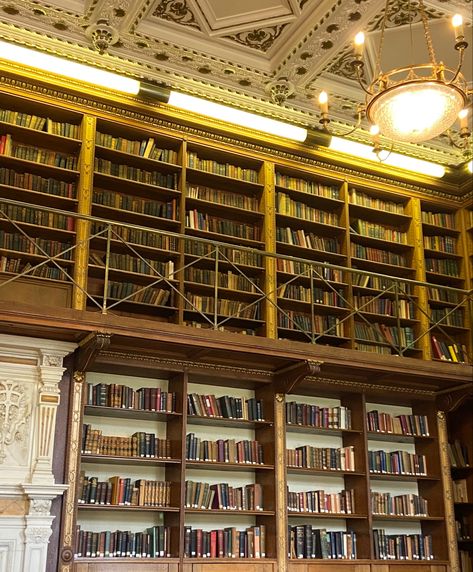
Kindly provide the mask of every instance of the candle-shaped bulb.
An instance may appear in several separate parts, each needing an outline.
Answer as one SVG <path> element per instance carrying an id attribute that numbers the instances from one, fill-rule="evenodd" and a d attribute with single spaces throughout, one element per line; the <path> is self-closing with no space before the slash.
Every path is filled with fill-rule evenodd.
<path id="1" fill-rule="evenodd" d="M 354 48 L 355 56 L 360 58 L 363 54 L 364 44 L 365 40 L 365 36 L 363 32 L 358 32 L 360 33 L 357 33 L 354 39 Z"/>
<path id="2" fill-rule="evenodd" d="M 454 29 L 455 33 L 455 37 L 456 41 L 458 41 L 462 40 L 464 36 L 463 29 L 463 19 L 461 15 L 459 14 L 455 14 L 452 19 L 452 25 Z"/>
<path id="3" fill-rule="evenodd" d="M 460 123 L 460 129 L 462 130 L 468 128 L 468 111 L 467 109 L 463 109 L 459 112 L 458 116 Z"/>
<path id="4" fill-rule="evenodd" d="M 370 128 L 370 134 L 374 137 L 378 135 L 379 135 L 380 131 L 379 126 L 375 124 L 372 124 Z"/>
<path id="5" fill-rule="evenodd" d="M 327 92 L 323 91 L 319 93 L 319 96 L 318 101 L 321 113 L 323 114 L 327 114 L 328 112 L 328 96 Z"/>

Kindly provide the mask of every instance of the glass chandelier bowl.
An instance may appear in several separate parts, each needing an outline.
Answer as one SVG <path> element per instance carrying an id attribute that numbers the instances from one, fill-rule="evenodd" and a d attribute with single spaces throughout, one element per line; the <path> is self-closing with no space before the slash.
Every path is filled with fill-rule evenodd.
<path id="1" fill-rule="evenodd" d="M 392 140 L 411 143 L 419 143 L 436 137 L 451 127 L 457 118 L 459 112 L 466 105 L 466 98 L 464 90 L 455 82 L 448 83 L 443 77 L 443 70 L 434 69 L 431 77 L 421 77 L 414 73 L 414 67 L 401 70 L 393 70 L 372 84 L 374 95 L 370 96 L 366 108 L 367 117 L 371 123 L 379 126 L 380 133 Z M 404 80 L 394 81 L 390 80 L 389 75 L 399 74 L 400 71 L 409 72 Z M 456 79 L 461 81 L 462 77 Z"/>

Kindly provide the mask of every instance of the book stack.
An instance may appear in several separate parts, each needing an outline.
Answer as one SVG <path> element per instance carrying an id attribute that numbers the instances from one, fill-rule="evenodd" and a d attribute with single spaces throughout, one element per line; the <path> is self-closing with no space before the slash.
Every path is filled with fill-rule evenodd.
<path id="1" fill-rule="evenodd" d="M 426 459 L 425 455 L 416 454 L 412 454 L 402 450 L 389 452 L 381 450 L 369 450 L 368 456 L 369 469 L 371 473 L 378 474 L 413 475 L 423 476 L 427 476 L 426 465 Z"/>
<path id="2" fill-rule="evenodd" d="M 243 440 L 238 442 L 234 439 L 219 439 L 215 441 L 203 440 L 197 437 L 193 432 L 186 436 L 186 459 L 192 461 L 205 461 L 225 463 L 250 464 L 264 464 L 263 447 L 258 441 Z"/>
<path id="3" fill-rule="evenodd" d="M 467 446 L 459 441 L 460 440 L 456 440 L 452 443 L 448 443 L 448 451 L 451 467 L 459 467 L 457 468 L 466 467 L 470 466 L 468 451 Z"/>
<path id="4" fill-rule="evenodd" d="M 434 358 L 452 362 L 463 363 L 468 363 L 468 354 L 466 346 L 467 345 L 454 342 L 450 339 L 447 341 L 441 339 L 434 335 L 431 335 L 431 341 L 432 353 Z"/>
<path id="5" fill-rule="evenodd" d="M 62 197 L 69 198 L 75 198 L 76 194 L 76 183 L 57 180 L 52 178 L 45 178 L 38 175 L 26 172 L 19 172 L 3 167 L 0 171 L 0 184 L 15 186 L 19 188 L 31 190 Z"/>
<path id="6" fill-rule="evenodd" d="M 321 490 L 298 492 L 292 492 L 288 490 L 287 496 L 288 502 L 288 511 L 294 513 L 314 513 L 351 514 L 355 512 L 355 491 L 352 489 L 348 490 L 343 490 L 338 493 L 329 493 Z"/>
<path id="7" fill-rule="evenodd" d="M 367 413 L 367 419 L 368 431 L 384 433 L 408 435 L 427 436 L 429 435 L 428 421 L 426 415 L 400 415 L 394 416 L 388 413 L 372 410 Z"/>
<path id="8" fill-rule="evenodd" d="M 232 487 L 227 483 L 213 484 L 190 481 L 186 481 L 185 500 L 185 507 L 206 510 L 250 511 L 259 511 L 263 510 L 262 488 L 260 484 L 251 484 L 240 487 Z"/>
<path id="9" fill-rule="evenodd" d="M 288 526 L 288 557 L 292 559 L 356 559 L 356 533 L 349 531 L 329 531 L 312 527 L 312 525 L 306 524 L 304 525 Z"/>
<path id="10" fill-rule="evenodd" d="M 76 536 L 76 557 L 97 558 L 108 558 L 112 557 L 131 558 L 151 558 L 170 557 L 170 539 L 171 531 L 169 527 L 161 526 L 155 526 L 151 528 L 147 528 L 145 532 L 115 531 L 92 532 L 83 530 L 78 525 Z"/>
<path id="11" fill-rule="evenodd" d="M 294 190 L 337 200 L 340 200 L 340 189 L 335 186 L 327 185 L 317 181 L 297 178 L 276 171 L 276 185 L 279 186 Z"/>
<path id="12" fill-rule="evenodd" d="M 99 383 L 95 385 L 87 383 L 87 405 L 151 411 L 164 412 L 171 413 L 175 411 L 176 401 L 176 393 L 164 391 L 158 387 L 147 387 L 136 390 L 122 384 Z"/>
<path id="13" fill-rule="evenodd" d="M 381 529 L 373 529 L 375 556 L 376 559 L 420 560 L 431 560 L 434 558 L 432 546 L 432 536 L 419 534 L 386 534 L 385 530 Z"/>
<path id="14" fill-rule="evenodd" d="M 99 478 L 94 476 L 86 476 L 83 471 L 80 476 L 79 487 L 79 493 L 78 504 L 85 504 L 109 505 L 122 506 L 163 507 L 169 507 L 170 503 L 171 483 L 162 481 L 151 481 L 140 479 L 133 482 L 131 478 L 124 478 L 117 476 L 110 477 L 107 481 L 99 481 Z"/>
<path id="15" fill-rule="evenodd" d="M 371 510 L 373 514 L 382 515 L 417 516 L 428 516 L 428 504 L 427 500 L 415 494 L 408 494 L 393 496 L 389 493 L 382 493 L 371 491 Z"/>
<path id="16" fill-rule="evenodd" d="M 238 530 L 234 527 L 230 527 L 208 531 L 200 529 L 194 529 L 190 526 L 184 527 L 184 558 L 239 558 L 258 559 L 266 557 L 266 530 L 264 525 L 247 527 L 245 530 Z"/>
<path id="17" fill-rule="evenodd" d="M 457 479 L 452 482 L 453 486 L 453 495 L 455 503 L 468 503 L 469 499 L 467 483 L 467 479 Z"/>
<path id="18" fill-rule="evenodd" d="M 298 425 L 329 429 L 351 429 L 351 412 L 346 406 L 326 407 L 322 407 L 315 405 L 293 402 L 286 402 L 286 423 L 290 425 Z"/>
<path id="19" fill-rule="evenodd" d="M 355 459 L 353 446 L 338 448 L 319 448 L 306 445 L 298 447 L 293 450 L 289 449 L 286 451 L 287 455 L 287 465 L 291 467 L 317 469 L 315 470 L 330 470 L 355 471 Z"/>
<path id="20" fill-rule="evenodd" d="M 240 419 L 254 421 L 264 421 L 263 403 L 262 400 L 253 398 L 245 399 L 226 395 L 217 398 L 215 395 L 202 395 L 193 393 L 188 395 L 188 415 L 193 415 L 207 417 L 213 417 L 231 419 Z"/>

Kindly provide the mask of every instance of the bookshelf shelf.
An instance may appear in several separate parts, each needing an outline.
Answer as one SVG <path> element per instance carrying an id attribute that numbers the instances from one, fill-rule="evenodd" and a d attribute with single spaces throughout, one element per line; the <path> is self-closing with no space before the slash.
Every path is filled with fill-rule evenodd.
<path id="1" fill-rule="evenodd" d="M 118 188 L 120 193 L 130 193 L 146 197 L 152 199 L 156 199 L 158 190 L 160 194 L 160 198 L 167 197 L 179 197 L 181 193 L 177 190 L 170 187 L 164 187 L 149 183 L 143 182 L 129 178 L 121 177 L 97 171 L 94 171 L 94 184 L 96 188 L 103 188 L 113 190 Z"/>
<path id="2" fill-rule="evenodd" d="M 113 219 L 121 218 L 122 220 L 126 219 L 131 224 L 140 224 L 146 226 L 171 230 L 175 232 L 179 232 L 180 226 L 180 221 L 171 218 L 159 217 L 135 212 L 94 203 L 92 207 L 95 215 L 102 218 Z"/>
<path id="3" fill-rule="evenodd" d="M 440 477 L 436 476 L 422 475 L 401 475 L 394 473 L 378 473 L 370 472 L 370 476 L 371 480 L 382 480 L 405 481 L 439 481 Z"/>
<path id="4" fill-rule="evenodd" d="M 81 456 L 82 462 L 98 464 L 117 465 L 153 465 L 157 466 L 162 465 L 180 465 L 181 463 L 180 459 L 150 458 L 143 457 L 121 456 L 104 455 L 82 454 Z"/>
<path id="5" fill-rule="evenodd" d="M 287 465 L 287 470 L 288 474 L 303 474 L 324 476 L 347 476 L 364 477 L 366 476 L 365 472 L 334 469 L 316 469 L 300 467 L 296 467 Z"/>
<path id="6" fill-rule="evenodd" d="M 197 425 L 201 425 L 229 427 L 254 428 L 252 429 L 272 427 L 273 423 L 268 421 L 254 421 L 242 419 L 232 419 L 220 417 L 210 417 L 194 415 L 188 415 L 188 423 Z"/>
<path id="7" fill-rule="evenodd" d="M 224 205 L 205 200 L 187 197 L 186 200 L 186 205 L 192 209 L 202 210 L 206 212 L 218 215 L 222 213 L 222 206 L 224 209 L 226 214 L 232 215 L 236 218 L 241 217 L 245 220 L 262 221 L 264 217 L 264 214 L 256 211 L 226 204 Z"/>
<path id="8" fill-rule="evenodd" d="M 127 408 L 107 407 L 90 405 L 86 405 L 84 409 L 84 414 L 90 416 L 130 419 L 140 419 L 162 421 L 169 421 L 169 420 L 182 417 L 182 413 L 153 411 Z"/>
<path id="9" fill-rule="evenodd" d="M 38 173 L 44 176 L 49 175 L 62 179 L 69 180 L 77 180 L 80 174 L 78 170 L 74 169 L 65 168 L 40 162 L 24 159 L 6 155 L 0 154 L 0 164 L 3 164 L 11 168 L 34 173 Z"/>
<path id="10" fill-rule="evenodd" d="M 367 436 L 369 440 L 383 441 L 400 442 L 410 443 L 419 442 L 429 442 L 434 440 L 434 437 L 426 435 L 416 435 L 408 434 L 392 433 L 388 433 L 368 431 Z"/>
<path id="11" fill-rule="evenodd" d="M 192 468 L 201 470 L 224 471 L 239 471 L 243 472 L 266 471 L 274 470 L 274 465 L 251 463 L 226 463 L 211 461 L 202 461 L 186 460 L 186 468 Z"/>
<path id="12" fill-rule="evenodd" d="M 263 243 L 260 241 L 245 238 L 226 234 L 224 238 L 226 243 L 227 243 L 259 249 L 263 248 Z M 222 235 L 218 233 L 189 227 L 187 225 L 185 231 L 187 235 L 189 235 L 216 241 L 222 241 Z"/>
<path id="13" fill-rule="evenodd" d="M 78 510 L 83 511 L 90 511 L 113 512 L 121 511 L 130 512 L 147 512 L 162 513 L 166 512 L 171 513 L 178 513 L 180 509 L 177 507 L 165 507 L 155 506 L 151 507 L 145 506 L 136 506 L 114 505 L 92 504 L 78 504 Z"/>
<path id="14" fill-rule="evenodd" d="M 335 519 L 358 520 L 364 520 L 368 518 L 368 516 L 364 514 L 350 513 L 320 513 L 305 511 L 307 512 L 300 512 L 288 510 L 288 518 L 294 517 L 306 519 L 306 518 L 319 519 L 323 520 L 326 519 Z"/>
<path id="15" fill-rule="evenodd" d="M 309 425 L 303 425 L 287 423 L 286 426 L 286 432 L 296 432 L 311 433 L 321 435 L 325 435 L 338 436 L 347 435 L 360 436 L 363 432 L 353 429 L 334 429 L 330 428 L 316 427 Z"/>
<path id="16" fill-rule="evenodd" d="M 256 192 L 261 193 L 264 186 L 260 183 L 227 176 L 202 170 L 187 167 L 187 180 L 194 183 L 226 188 L 231 191 L 247 192 L 252 193 Z"/>
<path id="17" fill-rule="evenodd" d="M 188 508 L 184 508 L 185 513 L 189 514 L 212 515 L 219 514 L 217 515 L 239 516 L 237 515 L 248 516 L 274 516 L 276 512 L 265 510 L 249 510 L 227 509 L 206 509 Z"/>

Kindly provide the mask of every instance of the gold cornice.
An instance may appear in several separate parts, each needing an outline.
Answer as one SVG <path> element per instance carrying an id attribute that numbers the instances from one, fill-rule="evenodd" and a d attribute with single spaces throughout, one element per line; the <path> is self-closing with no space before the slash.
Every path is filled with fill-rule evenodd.
<path id="1" fill-rule="evenodd" d="M 160 128 L 177 137 L 189 136 L 206 141 L 211 141 L 259 155 L 261 160 L 275 157 L 298 166 L 312 167 L 324 171 L 326 175 L 341 181 L 350 179 L 349 184 L 376 183 L 391 192 L 403 192 L 425 197 L 434 197 L 439 200 L 447 200 L 457 205 L 464 201 L 465 197 L 450 193 L 444 190 L 447 185 L 445 181 L 429 182 L 443 188 L 427 188 L 420 185 L 418 181 L 425 181 L 424 177 L 413 175 L 414 182 L 398 180 L 394 181 L 388 174 L 361 171 L 354 167 L 361 162 L 353 157 L 348 165 L 339 165 L 336 160 L 337 154 L 325 148 L 304 148 L 299 144 L 288 149 L 291 144 L 281 138 L 266 136 L 264 142 L 254 142 L 255 132 L 249 129 L 239 128 L 228 134 L 228 124 L 221 121 L 207 120 L 205 125 L 194 126 L 202 123 L 201 118 L 195 114 L 171 108 L 162 104 L 144 103 L 136 98 L 93 88 L 82 83 L 59 79 L 53 74 L 38 74 L 30 78 L 25 76 L 23 67 L 12 65 L 4 66 L 0 73 L 0 80 L 3 89 L 11 93 L 28 97 L 32 94 L 53 105 L 59 103 L 76 110 L 114 119 L 124 120 L 123 112 L 126 107 L 126 120 L 138 122 Z M 54 87 L 41 82 L 55 83 Z M 76 89 L 77 93 L 70 91 Z M 143 109 L 146 104 L 147 110 Z"/>
<path id="2" fill-rule="evenodd" d="M 307 376 L 305 382 L 328 384 L 331 386 L 346 387 L 361 392 L 367 392 L 378 391 L 381 389 L 386 389 L 384 386 L 370 383 L 354 381 L 348 379 L 344 379 L 316 376 Z M 399 386 L 389 385 L 389 391 L 391 392 L 409 394 L 431 398 L 435 397 L 436 393 L 432 391 L 421 389 L 415 387 Z"/>

